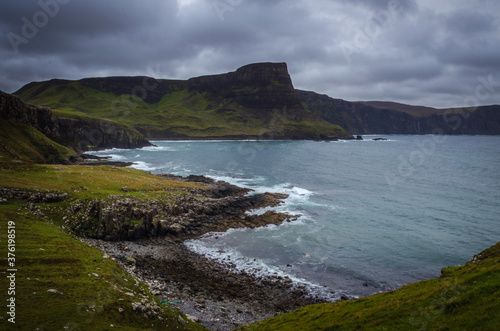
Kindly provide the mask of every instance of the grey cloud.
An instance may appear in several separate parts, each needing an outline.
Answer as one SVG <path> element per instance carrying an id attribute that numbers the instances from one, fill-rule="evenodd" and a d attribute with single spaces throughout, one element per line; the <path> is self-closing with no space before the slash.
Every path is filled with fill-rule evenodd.
<path id="1" fill-rule="evenodd" d="M 158 78 L 185 78 L 232 71 L 245 64 L 264 61 L 287 62 L 295 86 L 349 100 L 387 100 L 445 107 L 459 99 L 477 84 L 477 76 L 492 75 L 500 81 L 499 17 L 500 3 L 491 0 L 466 2 L 414 0 L 399 0 L 401 11 L 379 26 L 373 26 L 373 18 L 388 8 L 390 0 L 371 1 L 367 0 L 341 1 L 322 0 L 256 1 L 244 0 L 237 2 L 217 1 L 228 4 L 223 14 L 214 7 L 215 0 L 168 1 L 150 0 L 140 2 L 123 0 L 95 1 L 72 1 L 59 7 L 59 12 L 26 44 L 19 45 L 19 52 L 15 53 L 8 39 L 9 32 L 20 34 L 24 17 L 31 19 L 40 8 L 36 1 L 29 2 L 11 1 L 0 14 L 0 89 L 11 93 L 30 81 L 57 78 L 77 79 L 90 76 L 154 74 Z M 361 33 L 369 33 L 368 42 L 358 47 L 349 62 L 340 48 L 341 44 L 351 44 Z M 497 91 L 485 103 L 500 103 L 500 97 Z"/>

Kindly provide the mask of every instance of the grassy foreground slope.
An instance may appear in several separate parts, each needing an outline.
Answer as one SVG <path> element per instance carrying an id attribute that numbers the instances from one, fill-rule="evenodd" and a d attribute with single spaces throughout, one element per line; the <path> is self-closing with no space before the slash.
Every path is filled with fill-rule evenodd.
<path id="1" fill-rule="evenodd" d="M 349 301 L 309 306 L 289 314 L 279 316 L 242 328 L 242 330 L 348 330 L 359 329 L 382 330 L 500 330 L 500 242 L 475 256 L 472 261 L 462 266 L 444 268 L 440 278 L 409 284 L 397 290 Z"/>
<path id="2" fill-rule="evenodd" d="M 64 200 L 50 203 L 30 202 L 23 198 L 0 199 L 0 265 L 0 285 L 3 289 L 0 299 L 4 302 L 11 297 L 15 298 L 16 324 L 10 323 L 4 309 L 0 323 L 1 330 L 106 330 L 110 329 L 129 330 L 197 330 L 205 328 L 188 320 L 185 316 L 162 305 L 157 298 L 150 294 L 146 286 L 136 280 L 114 261 L 97 250 L 81 242 L 75 237 L 63 231 L 64 217 L 68 205 L 77 199 L 113 199 L 113 195 L 122 195 L 147 199 L 157 198 L 168 199 L 171 194 L 181 194 L 185 190 L 196 186 L 195 184 L 169 181 L 139 170 L 104 166 L 84 166 L 42 165 L 23 163 L 0 162 L 0 190 L 20 190 L 34 194 L 48 192 L 68 194 Z M 15 230 L 15 260 L 7 260 L 8 225 Z M 7 277 L 8 262 L 13 261 L 17 270 L 15 274 L 15 294 L 8 294 L 10 281 Z M 140 307 L 151 306 L 144 312 Z"/>
<path id="3" fill-rule="evenodd" d="M 98 250 L 90 247 L 65 233 L 55 226 L 40 220 L 26 211 L 19 213 L 20 205 L 0 205 L 0 238 L 4 244 L 7 240 L 7 226 L 9 221 L 14 221 L 16 233 L 15 261 L 17 270 L 15 281 L 15 324 L 8 321 L 9 315 L 0 321 L 2 330 L 108 330 L 112 329 L 127 330 L 174 330 L 178 329 L 199 330 L 204 328 L 186 320 L 184 327 L 179 320 L 180 314 L 162 306 L 158 299 L 151 295 L 145 285 L 138 282 L 127 273 L 114 261 L 106 257 Z M 133 302 L 155 303 L 160 308 L 156 316 L 148 317 L 134 310 Z M 2 245 L 2 266 L 6 267 L 7 245 Z M 7 289 L 8 285 L 5 272 L 6 268 L 2 268 L 2 288 Z M 2 291 L 1 299 L 4 303 L 9 297 L 6 291 Z"/>
<path id="4" fill-rule="evenodd" d="M 34 191 L 45 191 L 65 193 L 69 195 L 68 202 L 77 199 L 112 199 L 115 195 L 136 197 L 147 199 L 167 198 L 173 194 L 178 194 L 187 189 L 200 187 L 198 184 L 168 180 L 137 169 L 105 166 L 69 165 L 71 166 L 55 165 L 21 164 L 0 163 L 0 187 L 26 189 Z"/>

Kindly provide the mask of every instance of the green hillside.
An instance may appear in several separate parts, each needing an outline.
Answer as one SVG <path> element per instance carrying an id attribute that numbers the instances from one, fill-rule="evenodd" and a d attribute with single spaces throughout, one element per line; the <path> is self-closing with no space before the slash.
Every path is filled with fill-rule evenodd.
<path id="1" fill-rule="evenodd" d="M 144 284 L 138 282 L 113 260 L 104 256 L 100 251 L 81 242 L 77 239 L 63 232 L 57 227 L 27 212 L 19 213 L 19 204 L 0 205 L 0 238 L 3 243 L 7 243 L 7 232 L 9 221 L 15 226 L 16 242 L 15 260 L 17 269 L 15 281 L 15 324 L 8 323 L 8 315 L 1 321 L 5 330 L 127 330 L 205 330 L 202 326 L 191 322 L 179 313 L 164 307 L 158 299 L 152 295 Z M 137 312 L 135 306 L 143 303 L 156 308 L 155 312 L 150 316 Z M 7 266 L 7 244 L 2 247 L 2 265 Z M 4 289 L 9 288 L 5 274 L 0 283 Z M 10 298 L 6 290 L 0 297 L 4 303 Z"/>
<path id="2" fill-rule="evenodd" d="M 76 237 L 65 232 L 64 220 L 68 206 L 76 200 L 85 201 L 93 199 L 116 199 L 116 195 L 136 197 L 143 199 L 170 199 L 198 185 L 168 180 L 139 170 L 106 166 L 56 165 L 43 165 L 12 163 L 0 163 L 0 241 L 4 243 L 0 251 L 2 264 L 5 268 L 0 285 L 5 289 L 0 296 L 3 302 L 10 298 L 5 270 L 7 265 L 7 240 L 15 234 L 15 241 L 14 262 L 16 268 L 15 295 L 16 330 L 106 330 L 110 329 L 129 330 L 199 330 L 205 328 L 190 321 L 183 315 L 166 307 L 150 293 L 146 286 L 135 279 L 112 259 L 105 256 L 100 251 L 81 242 Z M 140 305 L 149 306 L 147 310 L 136 311 Z M 5 317 L 0 323 L 5 326 L 10 326 Z M 130 192 L 123 192 L 122 187 L 127 187 Z M 8 236 L 8 228 L 15 230 Z"/>
<path id="3" fill-rule="evenodd" d="M 289 314 L 279 316 L 242 328 L 242 330 L 353 330 L 358 329 L 381 330 L 500 330 L 500 243 L 475 256 L 472 261 L 462 266 L 444 268 L 440 278 L 409 284 L 397 290 L 349 301 L 309 306 Z"/>
<path id="4" fill-rule="evenodd" d="M 339 126 L 326 122 L 315 114 L 303 108 L 294 89 L 284 64 L 257 64 L 244 67 L 232 73 L 194 78 L 186 81 L 158 80 L 147 77 L 115 77 L 82 79 L 78 81 L 55 80 L 28 84 L 15 93 L 25 102 L 50 107 L 56 116 L 71 118 L 91 118 L 111 120 L 137 130 L 149 138 L 238 138 L 285 139 L 316 139 L 351 138 L 351 135 Z"/>
<path id="5" fill-rule="evenodd" d="M 78 157 L 74 151 L 51 140 L 34 128 L 17 122 L 12 122 L 5 120 L 0 120 L 0 162 L 11 162 L 52 163 L 67 163 L 72 159 Z"/>

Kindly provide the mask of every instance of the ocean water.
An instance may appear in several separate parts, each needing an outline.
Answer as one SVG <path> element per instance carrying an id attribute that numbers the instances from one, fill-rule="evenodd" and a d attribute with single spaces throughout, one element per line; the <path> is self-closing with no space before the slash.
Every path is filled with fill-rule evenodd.
<path id="1" fill-rule="evenodd" d="M 264 228 L 231 230 L 225 233 L 209 234 L 186 243 L 189 249 L 221 261 L 231 261 L 239 269 L 262 275 L 287 275 L 297 284 L 305 285 L 311 294 L 334 300 L 341 295 L 362 296 L 394 289 L 408 283 L 440 276 L 441 268 L 465 263 L 474 255 L 500 241 L 500 136 L 417 136 L 392 135 L 383 137 L 388 141 L 372 141 L 373 136 L 365 136 L 363 141 L 316 142 L 310 141 L 154 141 L 156 146 L 133 150 L 112 149 L 93 153 L 102 156 L 112 156 L 113 160 L 135 162 L 134 167 L 157 173 L 169 173 L 180 175 L 201 174 L 261 192 L 277 192 L 289 194 L 289 198 L 274 210 L 302 215 L 297 221 L 278 226 L 269 226 Z M 254 209 L 253 214 L 266 212 Z"/>

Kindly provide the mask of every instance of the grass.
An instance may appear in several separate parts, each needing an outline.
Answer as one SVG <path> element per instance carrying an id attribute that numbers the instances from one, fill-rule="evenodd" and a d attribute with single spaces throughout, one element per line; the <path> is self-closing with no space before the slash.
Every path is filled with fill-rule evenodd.
<path id="1" fill-rule="evenodd" d="M 265 135 L 278 137 L 279 133 L 270 121 L 267 114 L 258 114 L 244 109 L 232 100 L 212 98 L 208 96 L 207 92 L 201 92 L 181 87 L 164 95 L 159 102 L 151 104 L 147 103 L 135 96 L 127 94 L 118 96 L 111 93 L 99 91 L 92 88 L 83 86 L 78 81 L 65 81 L 53 83 L 45 82 L 43 88 L 36 84 L 25 90 L 19 95 L 23 101 L 51 107 L 55 116 L 75 118 L 83 118 L 87 117 L 110 120 L 137 130 L 149 138 L 161 137 L 184 136 L 200 138 L 235 136 L 256 136 Z M 325 122 L 312 123 L 307 121 L 301 122 L 288 120 L 289 131 L 299 132 L 302 130 L 307 133 L 330 137 L 339 135 L 350 136 L 345 130 Z M 252 92 L 258 93 L 258 89 Z"/>
<path id="2" fill-rule="evenodd" d="M 14 220 L 15 226 L 15 288 L 16 325 L 9 323 L 3 312 L 4 319 L 0 321 L 1 329 L 34 330 L 60 330 L 64 329 L 77 330 L 172 330 L 177 329 L 198 330 L 205 329 L 195 323 L 187 322 L 184 328 L 178 321 L 179 313 L 162 306 L 158 299 L 151 295 L 144 284 L 137 282 L 112 259 L 104 257 L 100 251 L 85 244 L 51 224 L 41 221 L 27 212 L 20 211 L 21 204 L 0 205 L 0 239 L 3 244 L 1 249 L 2 273 L 0 285 L 2 289 L 1 299 L 5 303 L 10 296 L 6 291 L 9 287 L 6 270 L 7 261 L 7 223 Z M 148 317 L 132 310 L 132 302 L 155 301 L 162 308 L 159 315 L 162 319 Z M 58 290 L 54 293 L 47 290 Z"/>
<path id="3" fill-rule="evenodd" d="M 180 314 L 165 307 L 150 293 L 145 285 L 137 281 L 114 261 L 103 256 L 100 251 L 81 242 L 75 237 L 64 232 L 58 227 L 64 224 L 63 218 L 68 205 L 77 199 L 108 199 L 112 195 L 125 195 L 147 199 L 167 199 L 191 189 L 204 187 L 197 184 L 167 180 L 140 170 L 110 166 L 56 165 L 43 165 L 27 163 L 0 162 L 0 186 L 32 191 L 66 192 L 69 196 L 65 201 L 54 203 L 38 203 L 34 205 L 43 208 L 45 216 L 38 216 L 26 209 L 27 201 L 11 199 L 8 204 L 0 205 L 0 259 L 2 267 L 0 273 L 3 303 L 8 299 L 7 258 L 7 233 L 9 222 L 15 222 L 15 267 L 17 268 L 15 290 L 16 316 L 15 329 L 30 330 L 40 329 L 45 330 L 69 329 L 74 330 L 138 330 L 202 330 L 202 326 L 186 321 L 185 327 L 178 322 Z M 144 314 L 133 311 L 132 302 L 155 302 L 161 307 L 158 318 L 148 318 Z M 5 317 L 0 322 L 2 330 L 13 326 Z M 53 289 L 59 291 L 55 293 L 48 291 Z"/>
<path id="4" fill-rule="evenodd" d="M 16 164 L 0 163 L 0 185 L 4 187 L 31 189 L 29 190 L 55 191 L 67 193 L 73 198 L 81 199 L 98 198 L 104 199 L 112 195 L 128 195 L 148 199 L 164 198 L 174 193 L 181 193 L 194 188 L 202 188 L 202 185 L 165 179 L 137 169 L 107 166 L 74 165 L 68 166 L 58 165 Z"/>
<path id="5" fill-rule="evenodd" d="M 48 163 L 66 162 L 72 157 L 77 157 L 75 152 L 51 140 L 41 133 L 32 127 L 17 123 L 13 123 L 3 120 L 0 123 L 0 162 L 10 162 L 14 161 L 19 162 Z"/>
<path id="6" fill-rule="evenodd" d="M 500 330 L 500 243 L 482 253 L 484 259 L 478 262 L 444 269 L 442 277 L 404 286 L 398 290 L 349 301 L 309 306 L 289 314 L 276 317 L 244 327 L 240 330 L 348 330 L 359 329 L 384 330 Z"/>

